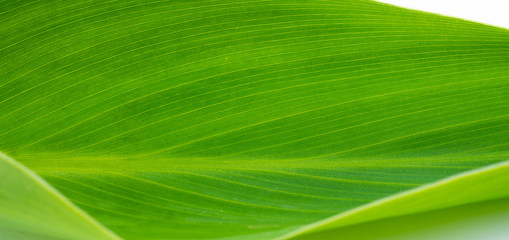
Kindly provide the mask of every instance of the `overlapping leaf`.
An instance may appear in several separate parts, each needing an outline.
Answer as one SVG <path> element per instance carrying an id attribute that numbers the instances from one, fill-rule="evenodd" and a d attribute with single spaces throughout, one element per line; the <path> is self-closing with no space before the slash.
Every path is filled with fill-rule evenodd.
<path id="1" fill-rule="evenodd" d="M 271 1 L 3 1 L 0 8 L 0 75 L 0 149 L 35 171 L 82 209 L 118 235 L 127 239 L 151 239 L 276 238 L 325 218 L 457 173 L 496 163 L 508 159 L 509 81 L 509 34 L 507 30 L 403 9 L 364 0 L 311 1 L 297 0 Z"/>

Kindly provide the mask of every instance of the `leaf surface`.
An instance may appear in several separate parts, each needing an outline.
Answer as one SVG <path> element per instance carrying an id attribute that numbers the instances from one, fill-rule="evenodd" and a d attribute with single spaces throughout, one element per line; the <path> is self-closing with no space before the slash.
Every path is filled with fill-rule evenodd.
<path id="1" fill-rule="evenodd" d="M 3 1 L 0 15 L 0 80 L 0 149 L 35 171 L 78 206 L 121 237 L 132 239 L 269 239 L 283 236 L 314 222 L 456 174 L 508 160 L 509 120 L 509 34 L 507 30 L 361 0 L 314 1 L 294 0 L 270 1 L 147 1 Z"/>
<path id="2" fill-rule="evenodd" d="M 300 235 L 304 233 L 308 234 L 314 232 L 327 230 L 349 226 L 371 221 L 398 216 L 402 216 L 432 211 L 438 209 L 444 209 L 471 203 L 488 202 L 484 204 L 489 205 L 490 200 L 506 198 L 509 194 L 509 190 L 506 186 L 509 181 L 509 162 L 507 161 L 495 165 L 455 175 L 439 181 L 379 200 L 373 202 L 304 227 L 289 234 L 281 238 L 284 239 Z M 495 208 L 505 209 L 508 207 L 507 200 L 493 201 Z M 461 219 L 462 215 L 460 210 L 445 210 L 444 212 Z M 475 206 L 482 206 L 482 204 L 474 205 Z M 462 209 L 468 209 L 466 206 Z M 400 221 L 400 225 L 404 225 Z"/>
<path id="3" fill-rule="evenodd" d="M 311 240 L 318 239 L 322 240 L 345 239 L 374 240 L 406 240 L 410 239 L 415 240 L 440 239 L 455 240 L 469 240 L 488 239 L 492 240 L 503 239 L 507 236 L 508 231 L 506 226 L 509 218 L 509 198 L 501 199 L 457 206 L 449 208 L 420 213 L 389 218 L 323 231 L 316 232 L 309 234 L 300 235 L 294 240 Z"/>
<path id="4" fill-rule="evenodd" d="M 2 238 L 17 239 L 48 239 L 56 237 L 64 239 L 94 239 L 103 240 L 120 239 L 73 204 L 42 179 L 34 173 L 8 156 L 0 152 L 0 174 L 3 178 L 0 182 L 0 235 Z"/>

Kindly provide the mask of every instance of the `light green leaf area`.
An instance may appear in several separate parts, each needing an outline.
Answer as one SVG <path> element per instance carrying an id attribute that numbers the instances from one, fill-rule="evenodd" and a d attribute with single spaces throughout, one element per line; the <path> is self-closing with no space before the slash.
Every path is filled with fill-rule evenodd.
<path id="1" fill-rule="evenodd" d="M 504 239 L 507 235 L 507 221 L 509 218 L 509 198 L 501 199 L 457 206 L 449 208 L 390 218 L 345 227 L 298 236 L 295 240 L 314 240 L 318 239 L 323 240 L 347 239 L 368 240 L 426 240 L 430 239 L 453 240 Z"/>
<path id="2" fill-rule="evenodd" d="M 336 215 L 373 207 L 368 217 L 358 213 L 348 219 L 325 223 L 331 229 L 358 217 L 351 224 L 473 202 L 505 197 L 508 193 L 497 191 L 497 184 L 508 183 L 506 167 L 481 168 L 509 159 L 509 30 L 399 8 L 366 0 L 340 0 L 322 1 L 300 0 L 259 1 L 174 0 L 76 1 L 7 1 L 0 2 L 0 150 L 36 172 L 81 209 L 110 230 L 126 239 L 273 239 L 310 229 L 309 225 Z M 447 191 L 465 194 L 446 202 L 440 194 L 440 180 L 470 170 L 487 176 L 476 189 L 454 184 Z M 417 207 L 412 194 L 421 191 L 430 204 Z M 1 179 L 0 184 L 13 189 L 22 184 Z M 390 201 L 401 201 L 407 208 L 397 209 Z M 22 205 L 13 205 L 8 211 L 21 211 Z M 13 230 L 26 227 L 11 221 Z M 3 209 L 0 219 L 11 219 Z M 55 232 L 49 237 L 66 238 Z M 501 169 L 495 175 L 490 169 Z"/>
<path id="3" fill-rule="evenodd" d="M 452 220 L 457 221 L 463 218 L 479 215 L 479 208 L 490 209 L 493 213 L 495 209 L 502 211 L 509 209 L 509 198 L 493 201 L 486 200 L 500 199 L 509 196 L 509 189 L 506 185 L 509 181 L 509 162 L 502 163 L 456 175 L 427 185 L 379 200 L 314 223 L 286 235 L 282 239 L 309 233 L 333 229 L 336 236 L 344 234 L 347 240 L 353 237 L 347 237 L 348 231 L 341 232 L 345 227 L 358 230 L 356 235 L 362 236 L 360 232 L 372 239 L 376 239 L 378 233 L 383 232 L 384 227 L 392 226 L 388 229 L 414 229 L 424 228 L 445 219 L 445 223 Z M 364 223 L 380 219 L 384 220 L 373 224 Z M 390 236 L 398 234 L 392 230 Z M 385 220 L 384 218 L 390 218 L 396 216 L 400 217 Z M 469 207 L 464 204 L 475 203 Z M 448 208 L 450 209 L 433 211 L 433 210 Z M 418 224 L 412 219 L 419 219 Z M 443 236 L 439 239 L 450 239 Z M 507 214 L 505 221 L 509 219 Z M 415 215 L 408 217 L 411 213 Z M 323 239 L 322 236 L 316 239 Z M 459 207 L 456 205 L 465 205 Z M 406 239 L 415 239 L 415 237 Z"/>
<path id="4" fill-rule="evenodd" d="M 48 237 L 57 237 L 60 239 L 120 239 L 78 208 L 34 173 L 11 158 L 0 152 L 0 174 L 3 178 L 0 182 L 0 236 L 4 239 L 49 239 Z"/>

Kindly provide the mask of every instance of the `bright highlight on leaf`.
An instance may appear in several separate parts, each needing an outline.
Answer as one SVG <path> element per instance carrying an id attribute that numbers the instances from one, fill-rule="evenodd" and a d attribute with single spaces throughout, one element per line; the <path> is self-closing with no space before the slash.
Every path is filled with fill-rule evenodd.
<path id="1" fill-rule="evenodd" d="M 505 29 L 399 8 L 367 0 L 347 0 L 217 1 L 129 0 L 125 1 L 5 1 L 0 4 L 0 86 L 0 150 L 7 154 L 0 157 L 0 238 L 114 239 L 118 236 L 125 239 L 283 239 L 387 218 L 507 197 L 509 146 L 509 32 Z"/>

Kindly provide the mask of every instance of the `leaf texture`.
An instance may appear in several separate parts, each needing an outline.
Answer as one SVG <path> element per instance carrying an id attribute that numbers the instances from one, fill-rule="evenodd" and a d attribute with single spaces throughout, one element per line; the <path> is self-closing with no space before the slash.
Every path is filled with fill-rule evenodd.
<path id="1" fill-rule="evenodd" d="M 507 30 L 362 0 L 311 1 L 307 0 L 257 1 L 173 0 L 80 1 L 3 1 L 0 6 L 0 85 L 0 149 L 35 171 L 78 206 L 121 237 L 128 239 L 270 239 L 283 236 L 314 222 L 453 175 L 508 160 L 509 89 L 509 34 Z"/>
<path id="2" fill-rule="evenodd" d="M 453 206 L 463 205 L 471 203 L 486 202 L 495 199 L 503 199 L 509 196 L 509 191 L 506 186 L 509 181 L 509 162 L 506 162 L 456 175 L 421 187 L 382 199 L 373 202 L 307 226 L 282 237 L 284 239 L 294 236 L 298 236 L 304 233 L 308 233 L 349 226 L 380 219 L 432 211 L 432 210 L 449 208 Z M 508 207 L 506 198 L 505 201 L 499 201 L 506 204 L 494 204 L 499 208 L 503 209 Z M 461 215 L 456 212 L 454 215 Z"/>
<path id="3" fill-rule="evenodd" d="M 5 154 L 0 153 L 0 173 L 2 177 L 0 184 L 0 235 L 2 238 L 15 239 L 50 239 L 56 237 L 64 239 L 121 239 L 119 238 L 78 208 L 34 173 Z"/>

